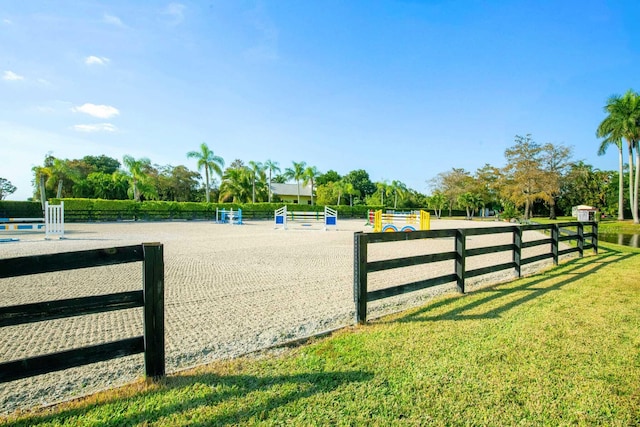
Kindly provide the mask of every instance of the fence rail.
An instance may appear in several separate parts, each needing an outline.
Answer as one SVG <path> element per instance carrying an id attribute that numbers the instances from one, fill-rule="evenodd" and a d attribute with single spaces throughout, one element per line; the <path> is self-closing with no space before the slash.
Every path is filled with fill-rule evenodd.
<path id="1" fill-rule="evenodd" d="M 354 233 L 354 298 L 357 323 L 365 323 L 367 315 L 367 303 L 378 300 L 448 283 L 455 282 L 459 291 L 464 293 L 466 279 L 513 268 L 516 277 L 521 277 L 521 266 L 551 258 L 556 266 L 560 256 L 576 252 L 582 257 L 585 249 L 593 249 L 597 254 L 597 222 L 565 222 L 567 223 L 519 225 L 500 227 L 435 230 L 406 233 Z M 455 265 L 451 273 L 432 278 L 394 286 L 369 292 L 367 273 L 439 262 L 453 259 Z M 454 246 L 451 251 L 368 262 L 368 245 L 378 243 L 430 239 L 435 238 L 453 238 Z M 470 270 L 466 270 L 466 261 L 469 257 L 494 253 L 512 251 L 512 261 Z M 466 248 L 467 237 L 491 234 L 506 234 L 512 234 L 512 243 L 470 249 Z M 530 230 L 550 231 L 550 238 L 544 238 L 523 243 L 523 232 Z M 550 252 L 524 258 L 522 256 L 522 249 L 550 244 Z M 559 250 L 559 243 L 566 241 L 575 241 L 577 246 Z M 591 232 L 584 233 L 584 226 L 591 227 Z M 576 228 L 576 232 L 567 228 Z"/>
<path id="2" fill-rule="evenodd" d="M 144 330 L 141 336 L 49 354 L 0 363 L 0 383 L 47 373 L 144 352 L 146 377 L 159 377 L 165 375 L 164 314 L 164 275 L 163 246 L 159 243 L 147 243 L 140 245 L 22 257 L 0 260 L 0 278 L 5 278 L 134 262 L 143 262 L 143 290 L 95 296 L 58 300 L 4 307 L 0 307 L 0 327 L 4 327 L 139 307 L 144 307 Z"/>

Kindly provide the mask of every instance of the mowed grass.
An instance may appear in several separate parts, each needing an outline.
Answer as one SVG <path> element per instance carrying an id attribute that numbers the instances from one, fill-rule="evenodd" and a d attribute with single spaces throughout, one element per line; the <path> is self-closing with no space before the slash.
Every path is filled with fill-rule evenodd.
<path id="1" fill-rule="evenodd" d="M 445 296 L 417 309 L 344 330 L 276 355 L 221 362 L 174 375 L 154 384 L 139 383 L 52 408 L 0 421 L 8 425 L 82 425 L 105 426 L 138 425 L 382 425 L 509 425 L 530 426 L 549 425 L 640 425 L 640 251 L 605 245 L 599 255 L 574 260 L 545 272 L 463 296 Z"/>

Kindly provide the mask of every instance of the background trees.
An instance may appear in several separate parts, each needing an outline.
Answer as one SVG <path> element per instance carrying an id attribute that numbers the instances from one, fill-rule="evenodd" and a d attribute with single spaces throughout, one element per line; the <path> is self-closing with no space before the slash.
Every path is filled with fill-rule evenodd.
<path id="1" fill-rule="evenodd" d="M 69 160 L 58 158 L 48 153 L 42 166 L 33 167 L 35 197 L 76 197 L 114 199 L 133 198 L 137 200 L 152 199 L 174 201 L 218 200 L 222 202 L 258 203 L 272 200 L 271 183 L 276 182 L 296 181 L 300 196 L 300 181 L 312 188 L 312 203 L 349 205 L 364 204 L 399 209 L 432 208 L 438 218 L 447 206 L 451 216 L 454 209 L 465 210 L 468 217 L 490 210 L 507 210 L 515 217 L 519 208 L 528 219 L 534 211 L 539 215 L 548 211 L 551 218 L 555 217 L 557 208 L 564 215 L 570 214 L 572 206 L 587 203 L 609 213 L 625 206 L 624 193 L 616 183 L 629 184 L 629 207 L 633 208 L 636 195 L 637 165 L 632 174 L 633 156 L 628 167 L 619 171 L 600 171 L 583 162 L 572 162 L 572 148 L 551 144 L 538 145 L 530 135 L 522 136 L 516 135 L 513 146 L 505 150 L 505 166 L 501 168 L 486 164 L 472 174 L 461 167 L 438 173 L 430 182 L 432 194 L 428 197 L 398 180 L 372 182 L 367 171 L 362 169 L 353 170 L 342 176 L 332 169 L 324 173 L 304 162 L 295 162 L 281 174 L 279 164 L 271 159 L 264 162 L 236 159 L 221 175 L 220 189 L 212 173 L 218 173 L 225 161 L 214 154 L 204 142 L 199 151 L 188 152 L 186 157 L 198 159 L 198 170 L 205 170 L 205 184 L 201 186 L 201 175 L 185 166 L 151 164 L 150 159 L 124 156 L 122 165 L 118 160 L 102 155 Z M 617 145 L 620 158 L 623 141 L 627 143 L 630 155 L 637 151 L 640 115 L 636 116 L 635 93 L 628 93 L 621 97 L 612 97 L 606 108 L 608 115 L 597 131 L 604 139 L 599 148 L 603 153 L 609 145 Z"/>
<path id="2" fill-rule="evenodd" d="M 6 196 L 11 194 L 15 192 L 17 188 L 13 185 L 12 184 L 11 182 L 4 178 L 0 178 L 0 200 L 3 200 Z"/>
<path id="3" fill-rule="evenodd" d="M 239 159 L 235 159 L 231 164 L 223 173 L 220 189 L 219 201 L 221 202 L 232 201 L 236 203 L 245 203 L 249 201 L 252 195 L 253 183 L 253 174 L 249 168 L 245 166 L 243 161 Z"/>
<path id="4" fill-rule="evenodd" d="M 451 171 L 443 172 L 439 173 L 430 183 L 432 188 L 446 197 L 449 214 L 451 217 L 453 208 L 456 206 L 459 196 L 468 191 L 473 182 L 469 172 L 461 168 L 452 168 Z"/>
<path id="5" fill-rule="evenodd" d="M 500 187 L 502 196 L 510 201 L 517 207 L 524 206 L 524 218 L 529 219 L 531 215 L 531 209 L 534 202 L 538 200 L 550 201 L 549 191 L 545 191 L 545 181 L 547 177 L 543 169 L 543 148 L 538 144 L 534 142 L 530 134 L 523 136 L 515 135 L 515 145 L 505 150 L 505 157 L 508 164 L 503 168 Z"/>
<path id="6" fill-rule="evenodd" d="M 598 137 L 604 138 L 599 150 L 599 154 L 604 152 L 607 146 L 611 144 L 618 145 L 620 152 L 620 159 L 622 159 L 622 139 L 626 140 L 628 149 L 629 197 L 630 208 L 634 223 L 639 223 L 638 210 L 638 190 L 640 182 L 640 151 L 638 145 L 640 138 L 640 95 L 629 89 L 623 96 L 615 95 L 610 97 L 604 109 L 608 115 L 599 125 L 596 133 Z M 633 179 L 634 173 L 634 149 L 635 151 L 635 184 Z M 620 160 L 620 175 L 622 175 L 622 160 Z M 619 218 L 623 215 L 619 209 Z M 622 187 L 618 192 L 622 195 Z"/>

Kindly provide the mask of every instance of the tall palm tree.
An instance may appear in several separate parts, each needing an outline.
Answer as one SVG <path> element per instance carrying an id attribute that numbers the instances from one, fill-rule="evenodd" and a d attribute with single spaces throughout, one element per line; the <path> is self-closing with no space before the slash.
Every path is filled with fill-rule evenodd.
<path id="1" fill-rule="evenodd" d="M 381 181 L 375 183 L 377 190 L 377 192 L 380 196 L 381 205 L 384 206 L 385 195 L 386 196 L 390 195 L 390 188 L 389 184 L 385 181 Z"/>
<path id="2" fill-rule="evenodd" d="M 319 171 L 316 166 L 308 166 L 304 171 L 304 180 L 303 185 L 311 184 L 311 205 L 314 206 L 314 201 L 313 196 L 315 183 L 318 177 L 321 175 Z"/>
<path id="3" fill-rule="evenodd" d="M 289 179 L 294 179 L 297 184 L 297 194 L 298 204 L 300 204 L 300 181 L 304 178 L 305 174 L 304 173 L 306 165 L 306 162 L 302 161 L 303 162 L 298 162 L 292 161 L 293 167 L 285 169 L 285 176 Z"/>
<path id="4" fill-rule="evenodd" d="M 256 177 L 263 173 L 266 169 L 266 166 L 259 162 L 249 161 L 249 167 L 252 173 L 252 203 L 256 204 Z"/>
<path id="5" fill-rule="evenodd" d="M 615 95 L 610 97 L 604 109 L 608 116 L 602 121 L 597 130 L 597 135 L 604 138 L 611 143 L 615 143 L 624 139 L 627 141 L 629 157 L 629 190 L 630 202 L 634 225 L 639 223 L 638 210 L 638 189 L 640 181 L 640 169 L 637 167 L 640 162 L 640 152 L 638 149 L 638 141 L 640 141 L 640 95 L 630 89 L 623 96 Z M 635 177 L 635 184 L 633 183 L 634 169 L 634 149 L 636 154 Z"/>
<path id="6" fill-rule="evenodd" d="M 264 165 L 267 169 L 269 173 L 268 190 L 268 202 L 271 203 L 272 195 L 272 191 L 271 187 L 272 181 L 272 174 L 278 173 L 281 171 L 279 167 L 279 163 L 268 159 L 269 160 L 265 161 Z"/>
<path id="7" fill-rule="evenodd" d="M 623 205 L 624 201 L 623 192 L 624 192 L 623 159 L 623 152 L 622 141 L 623 140 L 619 139 L 615 141 L 609 137 L 603 140 L 599 148 L 598 153 L 599 156 L 604 155 L 608 146 L 612 144 L 617 146 L 618 150 L 619 160 L 619 164 L 618 203 L 618 220 L 620 221 L 624 220 L 624 209 Z"/>
<path id="8" fill-rule="evenodd" d="M 222 169 L 224 166 L 224 158 L 217 156 L 213 152 L 204 141 L 200 146 L 200 151 L 191 151 L 187 153 L 187 158 L 193 158 L 197 159 L 197 165 L 199 172 L 203 167 L 205 171 L 206 193 L 206 203 L 210 202 L 210 173 L 215 172 L 218 176 L 222 177 Z"/>
<path id="9" fill-rule="evenodd" d="M 152 165 L 148 158 L 144 158 L 136 159 L 129 155 L 125 155 L 123 158 L 123 163 L 132 177 L 132 194 L 135 201 L 140 201 L 141 192 L 140 187 L 144 187 L 146 193 L 151 192 L 145 183 L 147 176 L 144 170 Z"/>

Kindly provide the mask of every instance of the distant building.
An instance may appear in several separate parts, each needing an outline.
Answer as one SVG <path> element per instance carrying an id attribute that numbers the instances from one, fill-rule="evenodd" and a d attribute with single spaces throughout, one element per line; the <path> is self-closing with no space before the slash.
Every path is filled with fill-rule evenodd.
<path id="1" fill-rule="evenodd" d="M 595 207 L 584 205 L 580 205 L 572 207 L 572 216 L 577 218 L 578 221 L 597 221 L 597 210 Z"/>
<path id="2" fill-rule="evenodd" d="M 274 197 L 285 203 L 298 203 L 298 184 L 287 184 L 271 183 L 271 190 Z M 301 182 L 300 187 L 300 204 L 306 204 L 311 205 L 311 185 L 303 186 Z"/>

